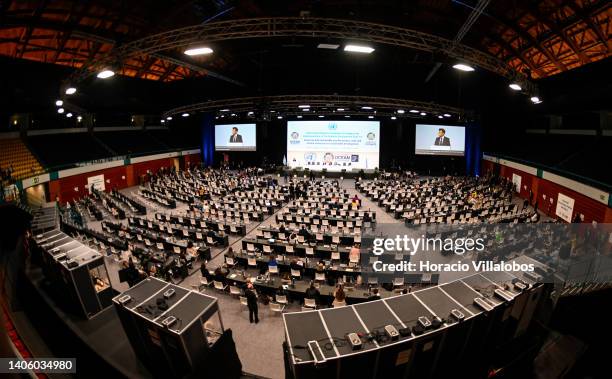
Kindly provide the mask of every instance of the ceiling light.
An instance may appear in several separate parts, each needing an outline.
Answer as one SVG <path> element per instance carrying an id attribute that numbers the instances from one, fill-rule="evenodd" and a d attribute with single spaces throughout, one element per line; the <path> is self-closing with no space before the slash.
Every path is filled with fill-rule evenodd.
<path id="1" fill-rule="evenodd" d="M 80 122 L 82 121 L 82 116 L 77 116 L 77 121 Z"/>
<path id="2" fill-rule="evenodd" d="M 322 49 L 331 49 L 335 50 L 339 48 L 340 45 L 336 44 L 329 44 L 322 43 L 318 44 L 317 48 Z"/>
<path id="3" fill-rule="evenodd" d="M 510 86 L 509 87 L 514 90 L 517 91 L 521 91 L 522 89 L 522 88 L 519 84 L 513 83 L 508 85 Z"/>
<path id="4" fill-rule="evenodd" d="M 183 112 L 182 117 L 188 117 L 191 115 L 188 113 L 184 113 Z"/>
<path id="5" fill-rule="evenodd" d="M 466 64 L 463 64 L 459 63 L 461 64 L 456 64 L 452 67 L 454 68 L 461 71 L 469 72 L 474 71 L 474 69 L 473 67 Z"/>
<path id="6" fill-rule="evenodd" d="M 365 110 L 369 110 L 373 109 L 372 107 L 368 106 L 362 106 L 361 109 Z"/>
<path id="7" fill-rule="evenodd" d="M 438 115 L 438 118 L 441 119 L 444 117 L 442 115 Z"/>
<path id="8" fill-rule="evenodd" d="M 246 114 L 248 115 L 252 115 L 255 113 L 252 111 L 250 111 Z"/>
<path id="9" fill-rule="evenodd" d="M 349 52 L 353 52 L 364 53 L 368 54 L 372 53 L 375 49 L 371 47 L 366 46 L 354 45 L 346 45 L 344 49 L 344 51 Z"/>
<path id="10" fill-rule="evenodd" d="M 397 112 L 399 114 L 403 114 L 406 112 L 402 109 L 398 109 Z"/>
<path id="11" fill-rule="evenodd" d="M 529 99 L 534 103 L 537 104 L 541 102 L 541 101 L 538 96 L 533 96 Z"/>
<path id="12" fill-rule="evenodd" d="M 220 112 L 227 112 L 231 109 L 221 109 Z"/>
<path id="13" fill-rule="evenodd" d="M 324 115 L 320 115 L 317 117 L 321 118 L 324 118 Z"/>
<path id="14" fill-rule="evenodd" d="M 74 115 L 71 113 L 67 113 L 66 116 L 68 118 L 70 118 Z"/>
<path id="15" fill-rule="evenodd" d="M 373 119 L 375 117 L 373 116 L 368 116 L 369 119 Z"/>
<path id="16" fill-rule="evenodd" d="M 169 121 L 172 120 L 172 116 L 168 116 L 166 119 Z"/>
<path id="17" fill-rule="evenodd" d="M 165 120 L 163 119 L 159 121 L 161 121 L 161 123 L 165 123 Z"/>
<path id="18" fill-rule="evenodd" d="M 114 71 L 110 70 L 104 70 L 100 72 L 97 75 L 98 78 L 103 79 L 109 78 L 115 75 Z"/>
<path id="19" fill-rule="evenodd" d="M 310 105 L 299 105 L 298 108 L 303 108 L 301 109 L 306 108 L 310 108 Z"/>
<path id="20" fill-rule="evenodd" d="M 337 111 L 343 111 L 346 109 L 342 108 L 337 108 Z"/>
<path id="21" fill-rule="evenodd" d="M 282 119 L 283 117 L 279 115 L 278 117 L 277 115 L 277 119 Z"/>
<path id="22" fill-rule="evenodd" d="M 309 108 L 302 108 L 302 111 L 307 112 L 311 111 L 310 110 Z"/>
<path id="23" fill-rule="evenodd" d="M 420 114 L 421 116 L 425 116 L 427 114 L 425 112 L 421 112 Z"/>
<path id="24" fill-rule="evenodd" d="M 276 113 L 276 111 L 275 110 L 271 110 L 270 113 Z"/>
<path id="25" fill-rule="evenodd" d="M 231 116 L 234 117 L 237 115 L 234 113 L 232 113 Z"/>
<path id="26" fill-rule="evenodd" d="M 411 112 L 409 113 L 419 113 L 419 111 L 414 109 L 413 109 L 409 111 Z"/>
<path id="27" fill-rule="evenodd" d="M 61 100 L 57 100 L 55 103 L 56 106 L 61 107 L 63 105 L 63 101 Z"/>
<path id="28" fill-rule="evenodd" d="M 300 115 L 299 115 L 296 117 L 300 119 L 303 117 Z"/>
<path id="29" fill-rule="evenodd" d="M 352 116 L 348 115 L 343 116 L 346 118 L 350 118 Z"/>
<path id="30" fill-rule="evenodd" d="M 205 55 L 213 53 L 212 49 L 208 47 L 201 47 L 197 48 L 193 48 L 185 50 L 184 53 L 185 54 L 189 56 Z"/>
<path id="31" fill-rule="evenodd" d="M 75 92 L 76 94 L 77 89 L 74 87 L 69 87 L 65 90 L 65 94 L 70 95 L 74 94 Z"/>
<path id="32" fill-rule="evenodd" d="M 451 114 L 446 113 L 442 115 L 445 117 L 451 117 Z"/>
<path id="33" fill-rule="evenodd" d="M 397 118 L 394 116 L 391 117 L 392 120 L 396 120 Z"/>
<path id="34" fill-rule="evenodd" d="M 60 108 L 56 111 L 60 114 L 63 114 L 65 110 L 63 109 L 65 108 Z"/>

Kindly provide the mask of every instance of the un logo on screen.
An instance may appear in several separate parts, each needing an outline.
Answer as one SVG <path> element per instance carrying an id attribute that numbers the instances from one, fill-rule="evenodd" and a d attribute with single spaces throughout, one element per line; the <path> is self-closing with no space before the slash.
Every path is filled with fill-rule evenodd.
<path id="1" fill-rule="evenodd" d="M 331 130 L 336 130 L 337 128 L 337 124 L 335 123 L 332 123 L 328 124 L 328 129 Z"/>

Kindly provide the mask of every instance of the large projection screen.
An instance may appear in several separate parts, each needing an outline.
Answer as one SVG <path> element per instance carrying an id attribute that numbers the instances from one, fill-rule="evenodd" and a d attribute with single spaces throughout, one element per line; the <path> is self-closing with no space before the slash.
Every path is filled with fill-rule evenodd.
<path id="1" fill-rule="evenodd" d="M 465 127 L 461 126 L 438 125 L 420 124 L 416 124 L 415 150 L 415 154 L 420 155 L 438 155 L 463 156 L 465 149 Z"/>
<path id="2" fill-rule="evenodd" d="M 372 170 L 379 167 L 379 149 L 380 125 L 379 121 L 338 121 L 329 120 L 325 121 L 289 121 L 287 125 L 287 165 L 292 168 L 297 167 L 307 168 L 314 170 L 340 171 L 344 169 L 348 171 L 356 170 Z"/>
<path id="3" fill-rule="evenodd" d="M 256 124 L 225 124 L 221 125 L 215 125 L 215 151 L 256 151 Z"/>

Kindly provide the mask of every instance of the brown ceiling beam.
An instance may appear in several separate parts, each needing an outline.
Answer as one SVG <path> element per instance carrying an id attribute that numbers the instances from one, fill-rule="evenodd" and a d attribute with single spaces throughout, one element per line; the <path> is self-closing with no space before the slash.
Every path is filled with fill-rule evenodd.
<path id="1" fill-rule="evenodd" d="M 593 32 L 600 42 L 605 48 L 608 53 L 612 50 L 612 41 L 607 38 L 604 34 L 600 27 L 593 22 L 593 17 L 590 12 L 586 12 L 584 8 L 579 7 L 574 1 L 569 1 L 568 5 L 572 10 L 589 28 Z"/>
<path id="2" fill-rule="evenodd" d="M 502 50 L 505 50 L 510 53 L 511 56 L 517 58 L 527 66 L 530 70 L 538 75 L 538 77 L 545 77 L 546 75 L 535 63 L 528 58 L 521 52 L 514 48 L 511 44 L 507 42 L 502 38 L 497 36 L 492 32 L 488 37 L 495 43 L 501 46 Z"/>
<path id="3" fill-rule="evenodd" d="M 135 76 L 137 78 L 141 78 L 144 74 L 150 70 L 153 65 L 158 61 L 157 57 L 151 56 L 149 56 L 147 60 L 143 62 L 142 66 L 137 72 Z"/>
<path id="4" fill-rule="evenodd" d="M 496 20 L 506 28 L 511 30 L 519 37 L 524 40 L 528 42 L 529 47 L 533 47 L 548 58 L 560 71 L 567 71 L 567 67 L 560 61 L 547 49 L 530 34 L 526 31 L 519 25 L 517 23 L 504 18 L 495 16 L 494 19 Z M 517 49 L 522 55 L 525 52 L 520 50 L 522 49 Z M 511 46 L 511 41 L 507 43 Z"/>
<path id="5" fill-rule="evenodd" d="M 180 66 L 174 64 L 170 64 L 169 66 L 163 74 L 159 77 L 158 81 L 159 81 L 163 82 L 171 73 L 175 71 L 177 67 L 179 67 Z"/>
<path id="6" fill-rule="evenodd" d="M 556 22 L 552 20 L 541 12 L 537 4 L 532 4 L 529 8 L 530 12 L 535 19 L 539 22 L 543 24 L 551 30 L 555 35 L 559 36 L 564 43 L 568 45 L 575 55 L 580 59 L 583 64 L 589 63 L 590 59 L 576 44 L 574 40 L 570 37 L 567 34 Z"/>

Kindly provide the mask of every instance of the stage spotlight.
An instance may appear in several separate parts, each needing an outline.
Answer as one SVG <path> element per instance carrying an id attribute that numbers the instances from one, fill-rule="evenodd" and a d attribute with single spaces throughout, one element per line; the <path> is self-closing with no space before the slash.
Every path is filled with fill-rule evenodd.
<path id="1" fill-rule="evenodd" d="M 182 117 L 188 117 L 191 115 L 188 113 L 184 113 L 183 112 Z"/>
<path id="2" fill-rule="evenodd" d="M 69 87 L 65 90 L 65 94 L 70 95 L 71 95 L 77 92 L 77 89 L 74 87 Z"/>
<path id="3" fill-rule="evenodd" d="M 63 109 L 65 108 L 60 108 L 56 111 L 60 114 L 63 114 L 65 110 Z"/>
<path id="4" fill-rule="evenodd" d="M 104 79 L 110 78 L 111 77 L 115 75 L 114 71 L 106 69 L 102 71 L 97 74 L 97 78 Z"/>
<path id="5" fill-rule="evenodd" d="M 368 116 L 369 119 L 373 119 L 374 117 L 375 116 L 370 116 L 372 115 Z"/>
<path id="6" fill-rule="evenodd" d="M 422 116 L 426 116 L 426 113 L 425 112 L 421 112 L 420 115 Z"/>
<path id="7" fill-rule="evenodd" d="M 165 120 L 163 119 L 160 120 L 161 123 L 165 123 Z"/>
<path id="8" fill-rule="evenodd" d="M 511 84 L 509 84 L 509 86 L 512 90 L 517 91 L 521 91 L 522 89 L 522 88 L 519 84 L 513 83 Z"/>
<path id="9" fill-rule="evenodd" d="M 364 53 L 368 54 L 372 53 L 375 49 L 371 47 L 366 46 L 354 45 L 346 45 L 344 49 L 344 51 L 349 52 L 353 52 Z"/>
<path id="10" fill-rule="evenodd" d="M 317 48 L 322 49 L 330 49 L 335 50 L 339 48 L 339 45 L 337 44 L 329 44 L 322 43 L 318 44 Z"/>
<path id="11" fill-rule="evenodd" d="M 397 112 L 399 114 L 403 114 L 406 112 L 402 109 L 398 109 Z"/>
<path id="12" fill-rule="evenodd" d="M 444 117 L 442 115 L 438 115 L 438 118 L 441 119 Z"/>
<path id="13" fill-rule="evenodd" d="M 340 112 L 346 110 L 343 108 L 337 108 L 337 112 L 338 110 Z"/>
<path id="14" fill-rule="evenodd" d="M 77 116 L 77 121 L 80 122 L 82 121 L 82 116 Z"/>
<path id="15" fill-rule="evenodd" d="M 230 109 L 221 109 L 220 112 L 226 112 L 230 111 Z"/>
<path id="16" fill-rule="evenodd" d="M 208 47 L 200 47 L 198 48 L 193 48 L 185 50 L 184 53 L 185 54 L 189 56 L 192 56 L 205 55 L 213 53 L 212 49 Z"/>
<path id="17" fill-rule="evenodd" d="M 303 117 L 300 115 L 298 115 L 297 118 L 300 119 Z"/>
<path id="18" fill-rule="evenodd" d="M 173 119 L 172 116 L 169 116 L 165 119 L 169 121 Z"/>
<path id="19" fill-rule="evenodd" d="M 409 113 L 419 113 L 419 111 L 414 109 L 413 109 L 409 111 L 411 112 Z"/>
<path id="20" fill-rule="evenodd" d="M 56 106 L 61 107 L 63 105 L 63 101 L 61 100 L 57 100 L 55 103 Z"/>
<path id="21" fill-rule="evenodd" d="M 324 115 L 319 115 L 318 118 L 324 118 Z"/>
<path id="22" fill-rule="evenodd" d="M 70 118 L 74 115 L 71 113 L 67 113 L 66 116 L 68 118 Z"/>
<path id="23" fill-rule="evenodd" d="M 538 104 L 542 102 L 538 96 L 533 96 L 530 99 L 534 104 Z"/>
<path id="24" fill-rule="evenodd" d="M 284 116 L 279 116 L 281 115 L 277 116 L 277 119 L 282 119 L 283 117 Z"/>
<path id="25" fill-rule="evenodd" d="M 446 113 L 442 116 L 447 117 L 451 117 L 451 114 Z"/>
<path id="26" fill-rule="evenodd" d="M 396 120 L 397 118 L 394 116 L 391 117 L 392 120 Z"/>
<path id="27" fill-rule="evenodd" d="M 373 108 L 369 106 L 362 106 L 361 109 L 366 110 L 372 110 Z"/>
<path id="28" fill-rule="evenodd" d="M 310 105 L 300 105 L 297 107 L 302 109 L 306 108 L 310 108 Z"/>
<path id="29" fill-rule="evenodd" d="M 468 72 L 474 71 L 474 69 L 473 67 L 466 64 L 458 63 L 460 64 L 457 64 L 453 65 L 453 69 L 454 68 L 461 71 Z"/>

